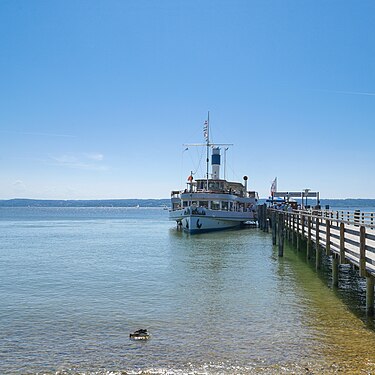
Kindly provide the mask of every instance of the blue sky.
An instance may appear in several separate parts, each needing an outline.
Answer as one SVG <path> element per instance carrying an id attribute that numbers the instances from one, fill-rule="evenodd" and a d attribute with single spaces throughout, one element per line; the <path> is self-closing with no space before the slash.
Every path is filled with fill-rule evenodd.
<path id="1" fill-rule="evenodd" d="M 287 1 L 259 0 L 141 1 L 40 1 L 1 0 L 0 6 L 0 199 L 20 197 L 55 199 L 156 198 L 168 198 L 170 190 L 182 188 L 190 170 L 196 170 L 200 151 L 191 149 L 185 152 L 182 143 L 203 142 L 203 124 L 209 110 L 213 141 L 235 144 L 227 152 L 227 178 L 236 180 L 249 175 L 249 188 L 259 191 L 262 197 L 267 196 L 273 179 L 277 176 L 279 189 L 292 191 L 307 188 L 320 191 L 323 198 L 375 198 L 375 176 L 373 172 L 375 123 L 375 1 Z"/>

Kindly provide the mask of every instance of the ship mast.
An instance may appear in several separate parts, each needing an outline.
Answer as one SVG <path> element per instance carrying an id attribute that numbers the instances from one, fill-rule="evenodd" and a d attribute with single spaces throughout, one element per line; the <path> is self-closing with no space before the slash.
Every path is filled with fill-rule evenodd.
<path id="1" fill-rule="evenodd" d="M 218 147 L 219 146 L 233 146 L 233 144 L 228 144 L 210 143 L 210 139 L 209 118 L 209 110 L 208 112 L 207 119 L 204 123 L 203 131 L 205 140 L 206 141 L 205 143 L 197 144 L 184 144 L 184 146 L 201 146 L 199 147 L 205 146 L 206 148 L 206 191 L 208 191 L 209 173 L 209 148 L 212 146 Z"/>
<path id="2" fill-rule="evenodd" d="M 209 112 L 208 110 L 207 122 L 206 120 L 204 130 L 204 134 L 206 141 L 206 191 L 208 191 L 209 170 L 209 149 L 210 145 L 209 140 Z"/>

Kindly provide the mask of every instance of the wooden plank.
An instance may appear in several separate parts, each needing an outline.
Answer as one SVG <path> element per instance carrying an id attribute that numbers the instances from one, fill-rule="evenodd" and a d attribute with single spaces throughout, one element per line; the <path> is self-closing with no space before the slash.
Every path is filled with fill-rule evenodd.
<path id="1" fill-rule="evenodd" d="M 370 240 L 375 241 L 375 235 L 367 233 L 366 234 L 366 238 Z"/>
<path id="2" fill-rule="evenodd" d="M 351 255 L 352 258 L 356 259 L 356 262 L 359 263 L 360 257 L 359 253 L 348 248 L 345 248 L 345 252 L 346 256 Z"/>
<path id="3" fill-rule="evenodd" d="M 352 245 L 356 247 L 359 247 L 360 246 L 360 242 L 358 241 L 353 240 L 346 237 L 345 240 L 345 242 Z"/>
<path id="4" fill-rule="evenodd" d="M 370 258 L 367 258 L 366 256 L 366 265 L 367 263 L 370 264 L 375 265 L 375 260 L 374 260 Z"/>
<path id="5" fill-rule="evenodd" d="M 339 240 L 340 239 L 340 235 L 337 235 L 333 233 L 331 233 L 331 237 Z"/>
<path id="6" fill-rule="evenodd" d="M 373 253 L 375 253 L 375 247 L 371 246 L 366 244 L 365 249 L 367 251 Z"/>
<path id="7" fill-rule="evenodd" d="M 358 230 L 354 230 L 347 228 L 345 229 L 345 233 L 352 234 L 350 235 L 358 236 L 360 235 L 360 231 Z"/>

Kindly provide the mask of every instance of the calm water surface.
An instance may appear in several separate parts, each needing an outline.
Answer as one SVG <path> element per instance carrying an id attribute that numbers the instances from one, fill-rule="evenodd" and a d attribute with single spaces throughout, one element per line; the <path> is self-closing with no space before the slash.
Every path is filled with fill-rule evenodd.
<path id="1" fill-rule="evenodd" d="M 284 258 L 279 260 L 270 235 L 254 229 L 213 233 L 191 236 L 177 231 L 174 224 L 168 221 L 168 211 L 156 209 L 95 208 L 0 208 L 0 374 L 104 374 L 137 373 L 170 374 L 334 373 L 341 371 L 354 374 L 362 370 L 375 373 L 375 332 L 362 314 L 361 305 L 363 298 L 340 293 L 329 288 L 329 280 L 323 275 L 318 276 L 302 256 L 287 246 Z M 146 342 L 129 341 L 129 332 L 146 327 L 153 337 Z M 342 278 L 350 277 L 350 270 L 343 269 Z"/>

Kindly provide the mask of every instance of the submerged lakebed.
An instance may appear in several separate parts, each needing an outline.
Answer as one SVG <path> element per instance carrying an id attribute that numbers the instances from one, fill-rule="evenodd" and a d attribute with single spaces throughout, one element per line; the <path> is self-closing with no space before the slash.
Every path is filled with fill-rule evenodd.
<path id="1" fill-rule="evenodd" d="M 325 275 L 317 275 L 313 267 L 286 244 L 284 258 L 279 259 L 270 235 L 253 228 L 202 234 L 193 236 L 177 231 L 174 223 L 168 221 L 168 211 L 160 209 L 108 208 L 72 208 L 0 207 L 0 341 L 0 374 L 94 374 L 119 373 L 183 374 L 322 373 L 375 371 L 375 332 L 360 313 L 361 298 L 353 296 L 343 296 L 331 289 Z M 129 333 L 141 328 L 148 329 L 151 338 L 142 342 L 129 340 Z"/>

